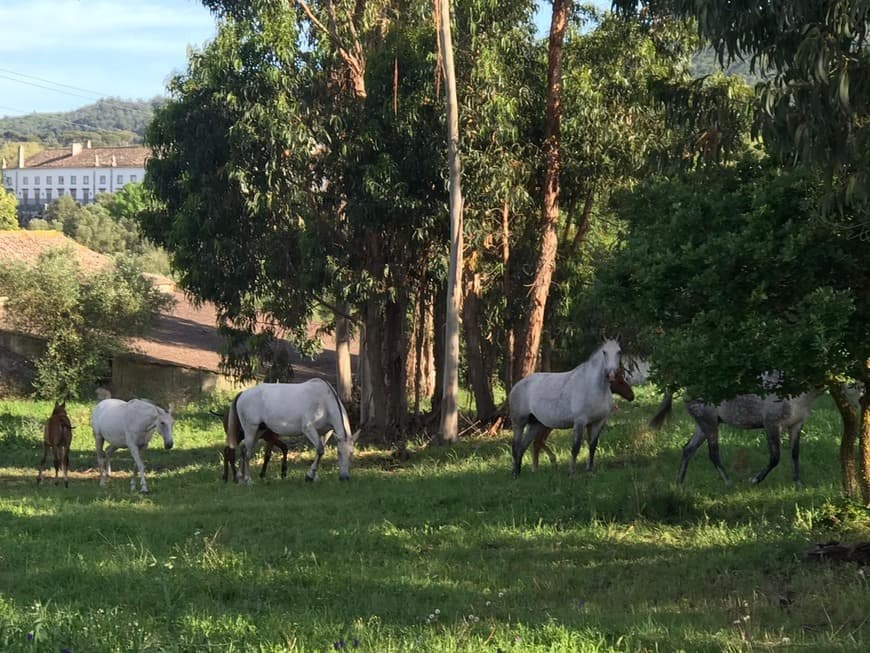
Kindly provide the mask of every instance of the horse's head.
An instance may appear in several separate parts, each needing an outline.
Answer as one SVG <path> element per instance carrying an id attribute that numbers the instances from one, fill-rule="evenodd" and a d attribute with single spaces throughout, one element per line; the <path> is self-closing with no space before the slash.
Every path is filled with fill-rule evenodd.
<path id="1" fill-rule="evenodd" d="M 628 401 L 634 401 L 635 395 L 632 387 L 625 378 L 625 373 L 624 369 L 620 369 L 613 380 L 610 383 L 611 392 L 619 395 Z"/>
<path id="2" fill-rule="evenodd" d="M 344 438 L 337 438 L 339 478 L 342 482 L 350 479 L 350 466 L 354 451 L 355 442 L 359 435 L 359 431 L 352 434 L 347 434 Z"/>
<path id="3" fill-rule="evenodd" d="M 168 410 L 158 409 L 158 413 L 157 430 L 163 438 L 165 449 L 171 449 L 174 444 L 173 437 L 174 419 L 171 414 L 172 406 L 170 403 Z"/>
<path id="4" fill-rule="evenodd" d="M 614 381 L 621 366 L 621 345 L 617 339 L 611 339 L 604 342 L 599 350 L 599 354 L 603 359 L 601 362 L 603 372 L 608 381 Z"/>

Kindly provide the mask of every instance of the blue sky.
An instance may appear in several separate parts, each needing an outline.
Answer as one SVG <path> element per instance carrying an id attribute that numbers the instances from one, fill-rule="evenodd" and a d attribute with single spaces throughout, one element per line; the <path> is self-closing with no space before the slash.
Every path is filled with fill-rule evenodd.
<path id="1" fill-rule="evenodd" d="M 166 83 L 171 76 L 186 69 L 188 45 L 199 48 L 215 34 L 215 19 L 198 0 L 0 0 L 0 116 L 22 115 L 34 112 L 68 111 L 91 103 L 102 97 L 118 97 L 126 99 L 148 99 L 165 93 Z M 549 26 L 550 2 L 544 2 L 536 20 L 543 32 Z M 596 0 L 597 6 L 609 6 L 609 1 Z"/>
<path id="2" fill-rule="evenodd" d="M 186 69 L 188 44 L 199 48 L 215 34 L 215 20 L 199 1 L 191 0 L 0 0 L 0 115 L 20 115 L 34 112 L 65 111 L 89 104 L 103 96 L 144 99 L 164 94 L 166 81 L 175 73 Z"/>

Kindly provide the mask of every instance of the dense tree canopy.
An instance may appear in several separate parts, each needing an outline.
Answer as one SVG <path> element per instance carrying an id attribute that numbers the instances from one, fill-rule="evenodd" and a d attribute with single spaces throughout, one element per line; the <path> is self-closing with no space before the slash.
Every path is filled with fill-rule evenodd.
<path id="1" fill-rule="evenodd" d="M 650 180 L 619 198 L 618 208 L 631 227 L 618 255 L 601 272 L 600 299 L 606 298 L 625 323 L 642 325 L 640 338 L 652 353 L 656 378 L 668 388 L 686 387 L 690 394 L 720 400 L 750 390 L 759 391 L 762 372 L 783 371 L 784 392 L 791 393 L 823 383 L 833 374 L 861 375 L 870 340 L 870 315 L 863 298 L 870 289 L 870 274 L 864 260 L 865 247 L 858 240 L 843 238 L 845 228 L 818 220 L 817 211 L 824 187 L 819 177 L 807 172 L 781 170 L 771 162 L 749 157 L 736 166 L 705 170 L 685 175 Z"/>

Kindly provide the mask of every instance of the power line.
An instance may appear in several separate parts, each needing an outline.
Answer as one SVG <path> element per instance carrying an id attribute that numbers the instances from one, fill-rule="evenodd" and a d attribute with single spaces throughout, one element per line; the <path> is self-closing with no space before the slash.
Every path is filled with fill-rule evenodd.
<path id="1" fill-rule="evenodd" d="M 77 93 L 61 90 L 63 89 L 54 88 L 40 84 L 0 74 L 0 79 L 6 79 L 10 81 L 43 89 L 75 97 L 91 100 L 101 99 L 91 96 L 87 96 Z"/>
<path id="2" fill-rule="evenodd" d="M 110 95 L 97 91 L 95 91 L 57 82 L 47 79 L 35 76 L 17 72 L 16 71 L 3 68 L 0 68 L 0 72 L 2 72 L 14 75 L 47 83 L 54 86 L 58 86 L 86 93 L 103 97 Z"/>

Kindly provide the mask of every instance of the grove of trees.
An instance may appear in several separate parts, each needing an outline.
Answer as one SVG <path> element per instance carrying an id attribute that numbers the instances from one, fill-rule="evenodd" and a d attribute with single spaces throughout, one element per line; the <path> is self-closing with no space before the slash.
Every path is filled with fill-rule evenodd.
<path id="1" fill-rule="evenodd" d="M 629 351 L 651 357 L 657 382 L 714 400 L 757 389 L 761 372 L 781 370 L 784 393 L 845 378 L 870 382 L 867 267 L 863 257 L 867 227 L 868 105 L 866 29 L 870 3 L 864 0 L 791 1 L 782 4 L 674 0 L 639 3 L 617 0 L 614 15 L 568 0 L 554 0 L 548 38 L 537 37 L 532 0 L 470 0 L 451 7 L 462 173 L 462 374 L 482 423 L 497 417 L 499 391 L 539 366 L 565 368 L 579 363 L 605 333 L 623 332 Z M 252 373 L 243 343 L 291 332 L 301 344 L 314 311 L 332 314 L 340 345 L 354 329 L 361 342 L 360 415 L 365 427 L 386 437 L 403 437 L 425 391 L 437 416 L 443 385 L 449 242 L 445 54 L 438 40 L 441 2 L 420 4 L 382 0 L 204 0 L 220 19 L 217 35 L 170 84 L 171 99 L 157 111 L 145 139 L 154 150 L 145 182 L 156 203 L 139 217 L 143 233 L 169 250 L 182 285 L 197 297 L 215 302 L 243 373 Z M 709 46 L 726 66 L 744 59 L 762 82 L 755 92 L 736 76 L 691 77 L 693 56 Z M 864 397 L 860 419 L 860 484 L 870 502 L 870 405 Z M 430 345 L 435 353 L 436 387 L 420 384 L 421 356 Z M 347 375 L 338 374 L 343 397 L 349 395 Z"/>

